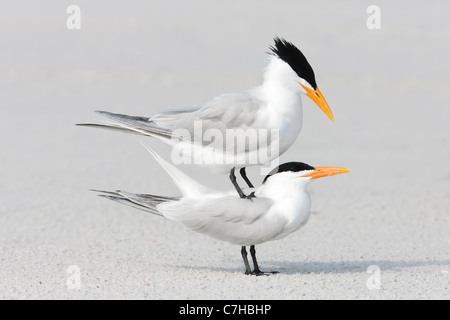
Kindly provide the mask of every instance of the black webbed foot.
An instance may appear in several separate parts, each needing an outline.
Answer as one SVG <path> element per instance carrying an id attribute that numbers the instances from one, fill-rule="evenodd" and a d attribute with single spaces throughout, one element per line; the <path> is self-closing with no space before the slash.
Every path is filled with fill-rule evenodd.
<path id="1" fill-rule="evenodd" d="M 253 200 L 251 199 L 256 198 L 255 193 L 256 192 L 253 192 L 248 195 L 244 197 L 247 199 L 251 200 Z"/>
<path id="2" fill-rule="evenodd" d="M 276 271 L 264 272 L 260 270 L 256 270 L 252 271 L 249 275 L 262 276 L 269 276 L 274 274 L 278 274 L 280 272 Z"/>
<path id="3" fill-rule="evenodd" d="M 241 252 L 244 262 L 246 269 L 245 274 L 247 275 L 264 276 L 262 275 L 268 276 L 272 274 L 276 274 L 280 272 L 276 271 L 264 272 L 259 269 L 259 268 L 256 257 L 256 252 L 255 247 L 256 246 L 252 245 L 250 246 L 250 250 L 251 256 L 253 261 L 254 269 L 255 270 L 251 271 L 249 262 L 248 261 L 247 256 L 247 252 L 245 246 L 241 246 Z"/>

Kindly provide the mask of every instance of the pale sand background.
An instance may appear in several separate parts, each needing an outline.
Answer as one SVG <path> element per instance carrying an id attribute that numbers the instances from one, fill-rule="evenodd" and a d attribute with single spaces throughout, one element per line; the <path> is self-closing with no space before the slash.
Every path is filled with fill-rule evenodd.
<path id="1" fill-rule="evenodd" d="M 366 26 L 368 1 L 289 1 L 277 1 L 272 4 L 255 1 L 229 1 L 221 5 L 205 1 L 75 1 L 1 1 L 0 20 L 0 105 L 1 111 L 0 126 L 0 299 L 60 298 L 165 299 L 323 299 L 400 299 L 450 298 L 450 104 L 450 26 L 448 1 L 376 1 L 382 10 L 382 30 L 370 31 Z M 298 44 L 313 65 L 320 87 L 336 116 L 334 125 L 311 101 L 304 99 L 304 127 L 295 145 L 282 157 L 282 161 L 300 160 L 313 165 L 345 166 L 353 172 L 311 184 L 313 204 L 311 219 L 305 228 L 283 240 L 260 245 L 257 252 L 262 268 L 282 271 L 279 275 L 259 278 L 244 276 L 239 248 L 187 231 L 183 226 L 95 196 L 87 189 L 94 188 L 175 195 L 178 191 L 134 137 L 106 131 L 75 127 L 74 123 L 98 120 L 92 110 L 101 109 L 145 116 L 162 109 L 204 103 L 219 93 L 244 89 L 260 83 L 268 48 L 276 34 Z M 66 27 L 66 7 L 76 2 L 82 9 L 82 30 L 69 31 Z M 71 264 L 80 267 L 81 290 L 69 291 L 66 282 Z M 224 188 L 231 187 L 226 176 L 213 176 L 190 167 L 189 172 Z M 380 267 L 381 290 L 368 290 L 369 265 Z M 155 149 L 168 151 L 159 142 L 146 139 Z M 261 181 L 257 170 L 249 170 L 254 181 Z"/>

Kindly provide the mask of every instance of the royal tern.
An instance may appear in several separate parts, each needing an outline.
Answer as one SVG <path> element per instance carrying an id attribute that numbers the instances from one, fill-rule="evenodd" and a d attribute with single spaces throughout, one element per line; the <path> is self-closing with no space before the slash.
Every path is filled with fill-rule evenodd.
<path id="1" fill-rule="evenodd" d="M 221 94 L 202 106 L 194 106 L 157 113 L 149 117 L 130 116 L 103 111 L 95 111 L 108 118 L 109 122 L 94 124 L 79 124 L 85 126 L 93 126 L 140 134 L 159 138 L 170 145 L 177 146 L 179 153 L 183 157 L 195 158 L 194 162 L 205 165 L 217 172 L 228 172 L 232 182 L 241 197 L 245 197 L 236 180 L 235 169 L 240 169 L 240 173 L 249 187 L 253 187 L 245 172 L 245 167 L 253 165 L 263 165 L 279 158 L 294 142 L 302 128 L 302 107 L 301 94 L 305 94 L 315 102 L 332 121 L 334 121 L 332 112 L 317 85 L 313 69 L 301 51 L 293 44 L 276 36 L 269 57 L 269 62 L 265 70 L 263 84 L 242 92 Z M 199 138 L 195 135 L 200 129 Z"/>
<path id="2" fill-rule="evenodd" d="M 95 190 L 103 197 L 182 223 L 193 231 L 199 232 L 220 240 L 241 246 L 241 253 L 244 261 L 246 274 L 260 275 L 265 273 L 260 270 L 256 258 L 255 246 L 262 243 L 283 238 L 305 225 L 309 218 L 311 201 L 307 189 L 308 184 L 314 179 L 349 172 L 347 169 L 335 167 L 313 167 L 300 162 L 291 162 L 283 164 L 273 170 L 265 178 L 261 186 L 247 190 L 253 195 L 251 201 L 240 198 L 233 190 L 225 192 L 212 189 L 201 184 L 188 176 L 171 164 L 164 160 L 148 146 L 144 145 L 169 175 L 183 195 L 179 197 L 169 197 L 146 194 L 136 194 L 118 190 L 114 192 Z M 252 272 L 247 257 L 246 246 L 250 246 L 250 250 L 254 267 Z"/>

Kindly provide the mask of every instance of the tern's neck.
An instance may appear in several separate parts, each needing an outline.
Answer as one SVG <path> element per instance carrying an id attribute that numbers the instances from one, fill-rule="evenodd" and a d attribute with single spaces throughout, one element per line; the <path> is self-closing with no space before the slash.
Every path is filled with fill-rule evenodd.
<path id="1" fill-rule="evenodd" d="M 272 91 L 300 94 L 300 87 L 296 79 L 296 74 L 288 64 L 273 55 L 270 59 L 269 63 L 265 70 L 264 75 L 264 81 L 262 86 L 265 90 Z"/>
<path id="2" fill-rule="evenodd" d="M 262 196 L 269 198 L 273 200 L 273 210 L 286 219 L 286 225 L 289 230 L 288 233 L 293 232 L 306 223 L 309 217 L 311 202 L 310 196 L 307 191 L 307 183 L 301 182 L 288 182 L 284 179 L 277 179 L 270 181 L 270 178 L 255 194 L 257 197 Z"/>
<path id="3" fill-rule="evenodd" d="M 307 189 L 308 183 L 300 180 L 292 180 L 288 181 L 281 176 L 284 174 L 277 174 L 276 176 L 272 176 L 268 181 L 257 189 L 256 194 L 258 196 L 262 196 L 270 198 L 276 200 L 283 200 L 288 201 L 289 199 L 296 200 L 300 199 L 304 196 L 309 197 Z"/>

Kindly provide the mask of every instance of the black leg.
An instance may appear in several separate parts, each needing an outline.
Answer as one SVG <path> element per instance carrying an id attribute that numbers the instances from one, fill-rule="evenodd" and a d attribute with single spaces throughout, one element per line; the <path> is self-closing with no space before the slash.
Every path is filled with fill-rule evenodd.
<path id="1" fill-rule="evenodd" d="M 241 249 L 241 254 L 244 261 L 245 267 L 246 269 L 245 274 L 248 275 L 252 273 L 251 270 L 247 257 L 247 252 L 245 246 L 242 246 Z"/>
<path id="2" fill-rule="evenodd" d="M 244 167 L 240 169 L 240 173 L 245 182 L 247 183 L 248 187 L 253 188 L 254 188 L 253 184 L 251 183 L 246 174 L 246 168 Z"/>
<path id="3" fill-rule="evenodd" d="M 255 246 L 253 245 L 250 246 L 250 251 L 253 263 L 254 269 L 253 273 L 256 275 L 260 275 L 264 273 L 260 271 L 257 261 L 256 257 L 256 253 Z"/>
<path id="4" fill-rule="evenodd" d="M 231 181 L 236 189 L 241 199 L 242 198 L 246 198 L 245 194 L 243 193 L 236 180 L 235 172 L 235 168 L 233 168 L 230 173 L 230 175 L 229 177 Z"/>
<path id="5" fill-rule="evenodd" d="M 236 180 L 235 172 L 235 168 L 233 168 L 230 172 L 230 173 L 229 177 L 234 186 L 238 193 L 240 197 L 241 198 L 250 199 L 250 200 L 255 197 L 255 196 L 254 192 L 247 196 L 245 195 L 239 186 Z"/>
<path id="6" fill-rule="evenodd" d="M 274 274 L 278 273 L 278 271 L 264 272 L 262 272 L 259 268 L 256 257 L 256 253 L 255 246 L 253 245 L 250 246 L 250 251 L 254 267 L 254 272 L 253 270 L 252 274 L 257 276 Z"/>

